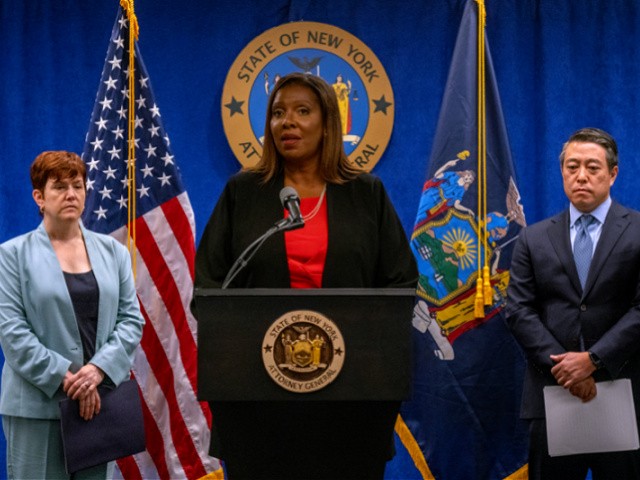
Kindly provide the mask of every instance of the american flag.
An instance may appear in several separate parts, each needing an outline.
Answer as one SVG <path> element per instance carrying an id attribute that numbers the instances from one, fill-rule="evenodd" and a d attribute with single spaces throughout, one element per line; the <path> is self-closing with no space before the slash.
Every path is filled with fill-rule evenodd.
<path id="1" fill-rule="evenodd" d="M 135 89 L 136 203 L 136 288 L 146 322 L 141 343 L 137 351 L 132 369 L 141 389 L 145 422 L 147 448 L 145 452 L 119 461 L 116 475 L 128 479 L 156 479 L 198 478 L 220 469 L 219 461 L 208 456 L 211 416 L 207 404 L 198 402 L 196 397 L 197 327 L 189 308 L 193 285 L 195 246 L 195 225 L 193 212 L 161 120 L 161 114 L 153 95 L 148 75 L 136 43 L 135 48 Z M 128 170 L 127 166 L 129 87 L 129 22 L 121 7 L 113 29 L 83 153 L 88 172 L 86 206 L 82 221 L 90 229 L 111 235 L 126 243 L 127 237 Z"/>

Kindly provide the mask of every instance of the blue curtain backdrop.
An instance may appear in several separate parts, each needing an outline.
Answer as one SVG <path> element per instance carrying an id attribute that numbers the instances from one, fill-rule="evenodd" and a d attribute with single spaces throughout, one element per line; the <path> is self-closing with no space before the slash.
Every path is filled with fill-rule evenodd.
<path id="1" fill-rule="evenodd" d="M 225 139 L 221 116 L 221 94 L 227 71 L 239 52 L 254 38 L 269 28 L 291 21 L 302 20 L 332 24 L 358 37 L 377 55 L 387 72 L 395 93 L 395 125 L 389 146 L 374 171 L 385 183 L 409 235 L 422 188 L 451 57 L 465 0 L 327 0 L 321 1 L 269 0 L 136 0 L 135 5 L 140 25 L 140 44 L 162 114 L 195 213 L 198 239 L 226 179 L 240 167 Z M 640 169 L 640 99 L 640 1 L 629 0 L 486 0 L 488 37 L 522 200 L 529 224 L 566 207 L 557 160 L 561 145 L 571 132 L 585 125 L 607 129 L 619 141 L 621 173 L 613 189 L 614 198 L 633 208 L 640 208 L 640 193 L 635 176 Z M 82 150 L 118 0 L 0 0 L 0 242 L 35 227 L 40 220 L 31 197 L 28 167 L 39 151 L 53 149 Z"/>

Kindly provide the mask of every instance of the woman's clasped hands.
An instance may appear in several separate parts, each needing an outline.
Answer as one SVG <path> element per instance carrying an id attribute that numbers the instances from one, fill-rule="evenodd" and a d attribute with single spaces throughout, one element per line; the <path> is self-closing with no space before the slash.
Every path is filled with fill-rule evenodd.
<path id="1" fill-rule="evenodd" d="M 63 381 L 63 390 L 71 399 L 79 401 L 79 413 L 82 418 L 86 420 L 90 420 L 100 412 L 101 404 L 100 396 L 97 387 L 104 379 L 105 374 L 96 366 L 92 364 L 87 364 L 74 374 L 69 371 L 67 372 Z"/>

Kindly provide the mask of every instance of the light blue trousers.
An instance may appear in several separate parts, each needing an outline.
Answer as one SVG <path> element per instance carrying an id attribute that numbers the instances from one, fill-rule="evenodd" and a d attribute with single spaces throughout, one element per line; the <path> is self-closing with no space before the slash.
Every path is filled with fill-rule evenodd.
<path id="1" fill-rule="evenodd" d="M 113 478 L 114 462 L 101 465 L 78 472 L 72 475 L 67 474 L 65 469 L 60 424 L 60 420 L 36 419 L 8 416 L 3 416 L 2 423 L 7 445 L 6 458 L 8 480 L 41 479 L 104 480 Z"/>

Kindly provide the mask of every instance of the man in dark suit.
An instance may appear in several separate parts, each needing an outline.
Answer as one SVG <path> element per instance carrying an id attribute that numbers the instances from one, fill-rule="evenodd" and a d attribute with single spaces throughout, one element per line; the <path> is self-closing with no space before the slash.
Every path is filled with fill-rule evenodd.
<path id="1" fill-rule="evenodd" d="M 506 322 L 526 354 L 528 362 L 523 391 L 522 417 L 530 420 L 529 474 L 531 479 L 584 479 L 591 468 L 594 479 L 640 479 L 640 454 L 636 451 L 575 455 L 552 457 L 548 455 L 543 389 L 547 385 L 561 385 L 586 403 L 597 396 L 597 381 L 631 378 L 636 412 L 640 403 L 640 214 L 611 200 L 610 189 L 618 175 L 618 155 L 616 143 L 610 135 L 600 129 L 586 128 L 574 133 L 564 145 L 560 158 L 564 190 L 570 202 L 569 208 L 558 215 L 526 228 L 521 233 L 512 257 Z"/>

